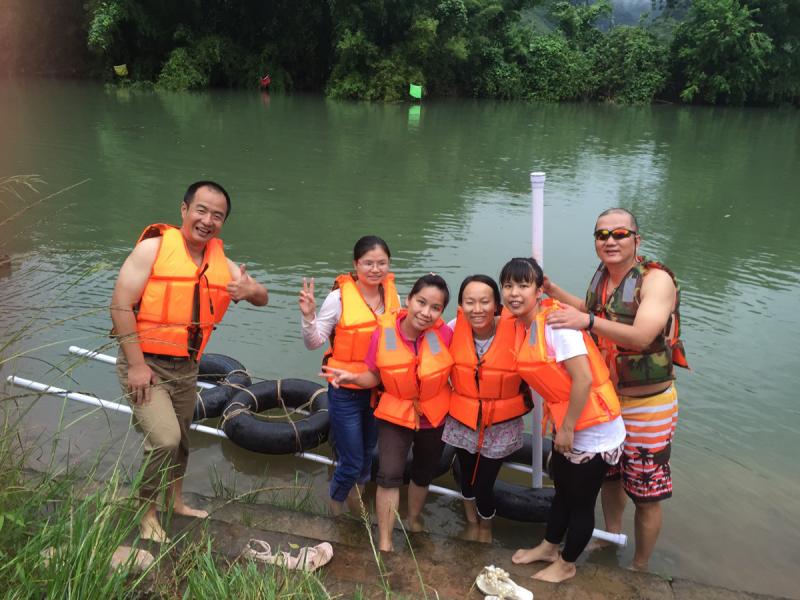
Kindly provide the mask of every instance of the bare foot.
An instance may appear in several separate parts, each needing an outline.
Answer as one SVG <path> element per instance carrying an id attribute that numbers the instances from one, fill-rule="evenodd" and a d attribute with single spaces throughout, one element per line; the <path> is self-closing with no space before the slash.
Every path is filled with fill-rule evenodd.
<path id="1" fill-rule="evenodd" d="M 344 504 L 345 503 L 331 499 L 330 500 L 329 504 L 331 516 L 336 517 L 341 516 L 344 511 Z"/>
<path id="2" fill-rule="evenodd" d="M 643 572 L 648 572 L 648 563 L 641 564 L 634 561 L 630 566 L 629 569 L 634 571 Z"/>
<path id="3" fill-rule="evenodd" d="M 491 544 L 493 540 L 492 531 L 492 519 L 481 519 L 478 529 L 478 534 L 477 541 L 484 543 Z"/>
<path id="4" fill-rule="evenodd" d="M 413 532 L 420 532 L 424 531 L 424 523 L 421 517 L 419 515 L 415 516 L 409 516 L 407 520 L 407 525 L 408 531 Z"/>
<path id="5" fill-rule="evenodd" d="M 377 549 L 381 552 L 394 552 L 393 546 L 391 542 L 387 544 L 381 543 L 380 542 Z"/>
<path id="6" fill-rule="evenodd" d="M 544 539 L 539 545 L 533 548 L 517 550 L 512 556 L 512 562 L 516 564 L 527 564 L 538 561 L 553 562 L 559 559 L 559 549 L 558 545 L 549 543 Z"/>
<path id="7" fill-rule="evenodd" d="M 576 565 L 565 561 L 560 557 L 549 566 L 532 576 L 534 579 L 554 583 L 559 583 L 575 576 L 576 572 Z"/>
<path id="8" fill-rule="evenodd" d="M 591 552 L 597 550 L 601 550 L 612 546 L 612 543 L 598 538 L 592 538 L 590 542 L 587 545 L 585 549 L 586 552 Z"/>
<path id="9" fill-rule="evenodd" d="M 141 538 L 147 540 L 151 540 L 158 543 L 167 543 L 170 541 L 165 531 L 161 526 L 155 513 L 148 512 L 143 517 L 139 525 Z"/>
<path id="10" fill-rule="evenodd" d="M 470 541 L 478 541 L 479 531 L 479 525 L 476 523 L 471 523 L 467 522 L 464 529 L 461 538 Z"/>
<path id="11" fill-rule="evenodd" d="M 356 517 L 361 517 L 363 509 L 365 508 L 362 500 L 363 496 L 363 490 L 355 486 L 350 492 L 346 500 L 347 507 L 352 515 Z"/>
<path id="12" fill-rule="evenodd" d="M 475 500 L 470 500 L 464 499 L 463 502 L 465 514 L 466 521 L 471 524 L 478 524 L 478 515 Z"/>
<path id="13" fill-rule="evenodd" d="M 181 503 L 176 503 L 173 507 L 173 513 L 180 515 L 193 517 L 198 518 L 207 518 L 209 514 L 207 511 L 200 509 L 196 509 L 192 508 L 185 504 Z"/>

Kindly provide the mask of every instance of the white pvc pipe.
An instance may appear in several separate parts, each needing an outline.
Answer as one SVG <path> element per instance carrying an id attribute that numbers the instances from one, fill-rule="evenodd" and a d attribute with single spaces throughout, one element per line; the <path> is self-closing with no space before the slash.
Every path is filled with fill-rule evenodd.
<path id="1" fill-rule="evenodd" d="M 89 358 L 101 362 L 113 365 L 116 365 L 117 361 L 116 357 L 98 352 L 76 346 L 69 346 L 69 353 Z M 217 387 L 215 384 L 202 381 L 197 381 L 197 386 L 204 389 L 209 389 Z"/>
<path id="2" fill-rule="evenodd" d="M 622 533 L 613 533 L 603 530 L 597 529 L 593 529 L 592 537 L 598 538 L 623 547 L 627 545 L 627 535 Z"/>
<path id="3" fill-rule="evenodd" d="M 545 176 L 545 172 L 532 172 L 530 176 L 532 195 L 532 256 L 543 268 L 543 203 Z M 532 430 L 532 487 L 536 489 L 542 488 L 543 484 L 542 477 L 542 435 L 541 424 L 543 416 L 543 398 L 531 390 L 534 404 Z"/>
<path id="4" fill-rule="evenodd" d="M 16 376 L 10 376 L 6 379 L 9 383 L 43 393 L 64 397 L 68 399 L 128 414 L 132 413 L 130 406 L 101 399 L 77 392 L 73 392 L 60 388 L 37 382 Z M 227 437 L 223 431 L 203 425 L 197 424 L 192 424 L 191 429 L 204 433 L 221 437 Z"/>
<path id="5" fill-rule="evenodd" d="M 68 391 L 64 389 L 16 376 L 8 376 L 7 381 L 12 384 L 35 391 L 62 397 L 79 402 L 128 414 L 132 413 L 130 406 L 101 399 L 81 393 Z M 596 529 L 593 532 L 593 536 L 623 546 L 627 544 L 627 536 L 623 534 L 614 534 Z M 326 456 L 305 452 L 294 454 L 295 456 L 321 464 L 332 465 L 336 464 L 333 460 Z M 218 437 L 225 438 L 229 437 L 222 430 L 194 423 L 190 427 L 190 429 Z M 461 494 L 455 490 L 432 484 L 428 487 L 431 492 L 456 498 L 464 498 Z"/>
<path id="6" fill-rule="evenodd" d="M 8 376 L 7 381 L 15 385 L 43 393 L 64 397 L 71 400 L 128 414 L 132 413 L 130 406 L 101 399 L 84 394 L 63 389 L 16 376 Z M 228 437 L 223 430 L 199 424 L 193 423 L 189 429 L 222 438 Z M 295 455 L 318 463 L 332 465 L 333 461 L 327 457 L 310 453 L 296 453 Z"/>
<path id="7" fill-rule="evenodd" d="M 86 349 L 74 345 L 69 347 L 69 353 L 90 358 L 97 361 L 113 365 L 116 365 L 117 360 L 116 357 L 98 352 Z"/>
<path id="8" fill-rule="evenodd" d="M 76 355 L 82 356 L 105 363 L 115 365 L 117 360 L 116 357 L 76 346 L 69 346 L 69 352 Z M 508 468 L 526 473 L 533 473 L 532 467 L 517 463 L 503 463 Z M 198 381 L 198 386 L 211 388 L 215 385 Z M 325 464 L 334 464 L 332 460 L 322 456 L 327 461 L 316 461 Z M 116 404 L 114 406 L 125 407 L 125 405 L 120 405 Z M 19 377 L 20 381 L 29 381 Z M 301 413 L 306 411 L 297 411 Z M 313 457 L 309 460 L 315 460 Z M 77 398 L 72 398 L 80 401 Z M 93 398 L 89 396 L 87 398 Z M 39 389 L 38 391 L 43 391 Z"/>

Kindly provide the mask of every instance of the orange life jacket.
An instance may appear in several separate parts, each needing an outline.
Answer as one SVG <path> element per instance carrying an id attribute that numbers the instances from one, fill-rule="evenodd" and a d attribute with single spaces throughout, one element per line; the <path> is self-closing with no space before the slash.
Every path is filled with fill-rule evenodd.
<path id="1" fill-rule="evenodd" d="M 374 413 L 376 417 L 401 426 L 413 429 L 419 429 L 419 416 L 424 415 L 435 428 L 441 424 L 449 410 L 450 390 L 448 379 L 453 361 L 439 331 L 446 324 L 440 319 L 420 336 L 416 355 L 408 348 L 397 330 L 397 323 L 408 314 L 403 310 L 398 313 L 381 315 L 378 319 L 380 334 L 376 360 L 384 390 Z"/>
<path id="2" fill-rule="evenodd" d="M 561 426 L 568 410 L 572 380 L 565 368 L 548 353 L 545 338 L 545 318 L 548 313 L 558 309 L 558 303 L 548 299 L 542 301 L 541 308 L 529 330 L 519 329 L 517 355 L 518 369 L 521 376 L 545 401 L 546 416 L 553 421 L 557 429 Z M 583 330 L 583 339 L 586 346 L 592 377 L 591 391 L 585 406 L 575 426 L 576 431 L 613 420 L 620 415 L 620 404 L 603 357 L 591 337 Z"/>
<path id="3" fill-rule="evenodd" d="M 498 320 L 493 340 L 489 348 L 479 361 L 475 350 L 472 328 L 459 307 L 450 351 L 455 363 L 450 375 L 453 388 L 449 413 L 457 420 L 473 429 L 480 429 L 521 416 L 530 410 L 520 391 L 522 380 L 517 371 L 515 348 L 516 339 L 515 320 L 506 313 Z"/>
<path id="4" fill-rule="evenodd" d="M 358 373 L 368 370 L 364 362 L 368 351 L 372 335 L 377 326 L 377 316 L 365 301 L 352 275 L 344 274 L 337 277 L 336 282 L 341 293 L 342 312 L 331 338 L 331 347 L 323 359 L 323 365 Z M 383 282 L 384 314 L 396 312 L 400 309 L 398 296 L 394 281 L 394 275 L 390 272 Z M 347 384 L 342 387 L 360 389 L 354 385 Z"/>
<path id="5" fill-rule="evenodd" d="M 161 244 L 136 312 L 138 339 L 143 352 L 164 355 L 184 357 L 189 356 L 199 360 L 216 323 L 220 322 L 230 303 L 230 298 L 226 286 L 232 279 L 221 240 L 216 237 L 207 243 L 202 264 L 198 267 L 192 259 L 186 246 L 182 232 L 174 226 L 163 224 L 154 224 L 145 229 L 138 241 L 161 236 Z"/>

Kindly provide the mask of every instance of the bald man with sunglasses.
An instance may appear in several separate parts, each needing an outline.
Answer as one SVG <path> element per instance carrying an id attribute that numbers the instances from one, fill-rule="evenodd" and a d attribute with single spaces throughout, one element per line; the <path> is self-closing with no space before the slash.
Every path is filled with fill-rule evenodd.
<path id="1" fill-rule="evenodd" d="M 594 230 L 595 248 L 601 263 L 592 279 L 584 301 L 546 279 L 543 290 L 564 305 L 562 310 L 553 312 L 547 319 L 552 328 L 584 329 L 590 331 L 604 355 L 620 398 L 627 434 L 620 465 L 610 470 L 602 491 L 602 501 L 606 530 L 621 533 L 623 513 L 627 502 L 626 495 L 633 500 L 635 507 L 635 551 L 632 568 L 646 571 L 662 525 L 661 501 L 672 496 L 672 484 L 669 460 L 678 411 L 677 394 L 674 384 L 674 365 L 688 368 L 679 335 L 679 289 L 673 273 L 663 264 L 645 259 L 637 253 L 641 239 L 635 215 L 622 208 L 611 208 L 599 215 Z"/>

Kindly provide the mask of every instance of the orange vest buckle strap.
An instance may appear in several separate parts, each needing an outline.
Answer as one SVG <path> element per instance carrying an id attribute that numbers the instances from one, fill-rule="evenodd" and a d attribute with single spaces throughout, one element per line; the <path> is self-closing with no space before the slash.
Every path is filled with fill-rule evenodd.
<path id="1" fill-rule="evenodd" d="M 364 360 L 367 355 L 372 335 L 377 326 L 377 316 L 367 303 L 360 291 L 352 274 L 343 274 L 337 277 L 336 282 L 341 294 L 342 309 L 340 318 L 331 337 L 331 348 L 327 351 L 322 364 L 356 373 L 360 373 L 367 370 Z M 390 272 L 383 282 L 384 313 L 397 312 L 400 308 L 398 296 L 394 281 L 394 275 Z M 343 387 L 359 389 L 358 386 L 347 384 Z"/>
<path id="2" fill-rule="evenodd" d="M 506 315 L 498 319 L 493 341 L 480 361 L 475 350 L 472 328 L 459 308 L 450 350 L 455 363 L 451 372 L 452 394 L 449 414 L 470 428 L 482 431 L 478 438 L 482 439 L 483 428 L 524 415 L 530 410 L 521 392 L 522 379 L 518 373 L 515 349 L 515 320 Z"/>
<path id="3" fill-rule="evenodd" d="M 420 337 L 416 356 L 407 346 L 397 331 L 397 323 L 407 315 L 406 310 L 398 313 L 381 315 L 378 319 L 380 334 L 376 360 L 384 390 L 375 411 L 375 417 L 407 428 L 419 429 L 419 415 L 424 415 L 434 427 L 439 426 L 448 412 L 450 400 L 450 389 L 448 380 L 453 360 L 438 331 L 446 325 L 440 319 Z"/>
<path id="4" fill-rule="evenodd" d="M 572 380 L 564 367 L 555 360 L 548 352 L 545 340 L 545 318 L 548 313 L 557 309 L 558 304 L 549 299 L 542 301 L 541 309 L 517 349 L 518 370 L 523 379 L 544 399 L 546 412 L 557 428 L 561 426 L 568 410 Z M 575 426 L 576 431 L 613 420 L 620 415 L 620 404 L 603 357 L 591 337 L 585 331 L 582 332 L 592 376 L 592 382 L 588 400 Z"/>
<path id="5" fill-rule="evenodd" d="M 202 264 L 198 266 L 191 258 L 180 229 L 167 224 L 155 224 L 146 228 L 138 241 L 152 237 L 161 237 L 161 244 L 136 312 L 138 340 L 143 353 L 200 359 L 216 323 L 221 321 L 230 303 L 227 285 L 232 279 L 221 240 L 216 237 L 207 243 Z"/>

